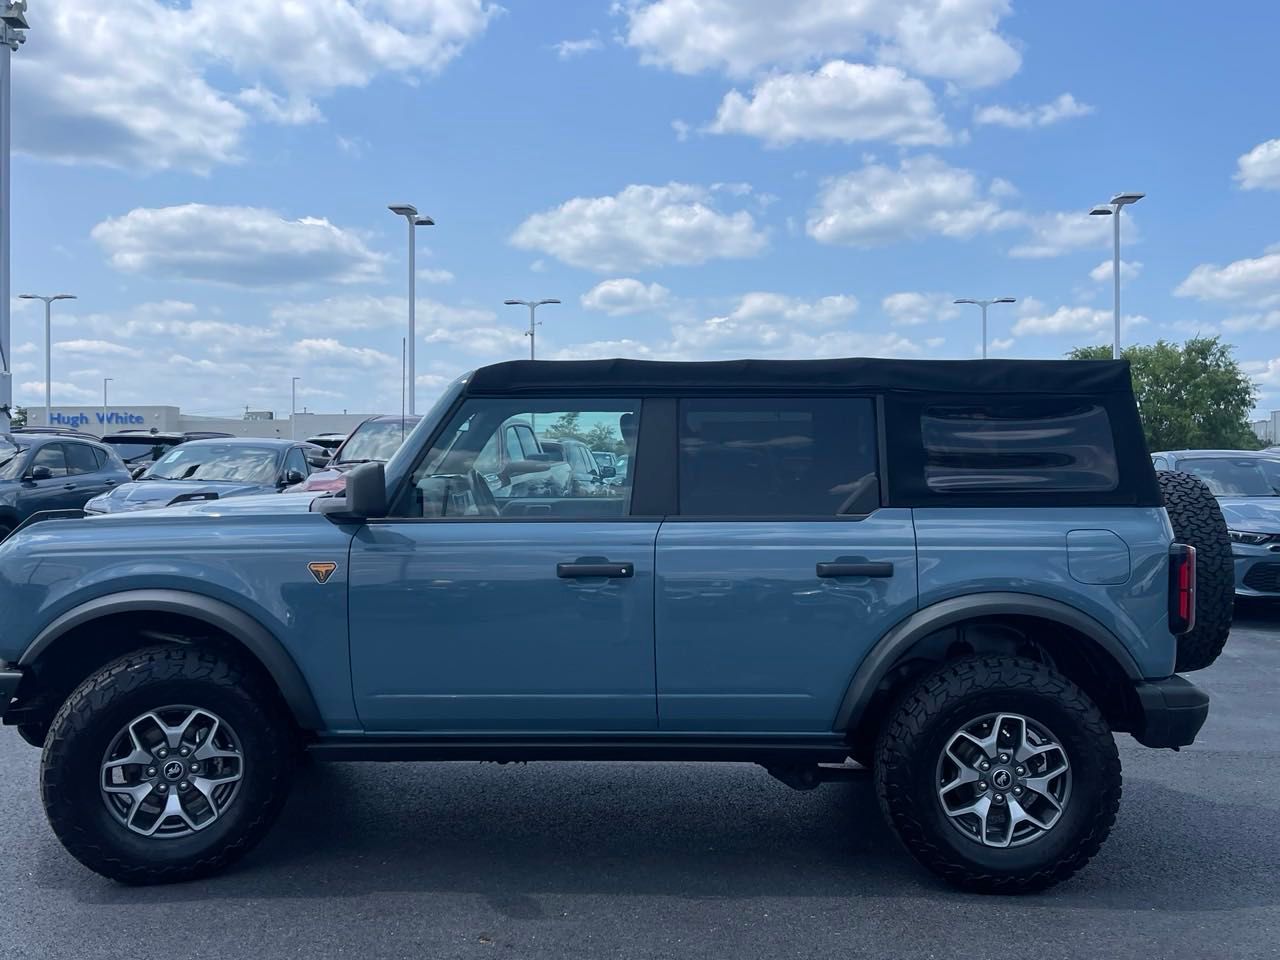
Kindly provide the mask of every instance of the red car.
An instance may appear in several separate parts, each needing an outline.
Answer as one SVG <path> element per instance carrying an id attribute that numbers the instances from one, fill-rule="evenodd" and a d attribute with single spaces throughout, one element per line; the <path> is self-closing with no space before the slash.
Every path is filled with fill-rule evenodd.
<path id="1" fill-rule="evenodd" d="M 339 493 L 345 489 L 345 473 L 361 463 L 388 461 L 398 449 L 420 420 L 420 416 L 405 416 L 381 415 L 367 419 L 357 427 L 337 449 L 326 468 L 311 474 L 303 482 L 289 487 L 287 492 Z"/>

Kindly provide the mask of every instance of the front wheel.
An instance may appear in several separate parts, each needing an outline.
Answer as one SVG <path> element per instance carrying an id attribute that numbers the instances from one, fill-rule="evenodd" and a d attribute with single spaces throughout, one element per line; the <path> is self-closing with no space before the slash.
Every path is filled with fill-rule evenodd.
<path id="1" fill-rule="evenodd" d="M 192 879 L 217 871 L 245 853 L 265 834 L 285 800 L 294 762 L 294 739 L 291 723 L 276 694 L 255 675 L 209 652 L 185 645 L 141 650 L 106 666 L 74 691 L 53 721 L 46 739 L 41 771 L 42 796 L 49 822 L 66 849 L 86 866 L 103 875 L 126 883 L 155 883 Z"/>
<path id="2" fill-rule="evenodd" d="M 1097 708 L 1077 686 L 1040 663 L 1015 657 L 982 657 L 950 663 L 918 684 L 900 703 L 876 744 L 875 775 L 882 810 L 915 859 L 954 885 L 981 892 L 1016 893 L 1042 890 L 1073 875 L 1098 851 L 1114 823 L 1121 794 L 1121 768 L 1113 736 Z"/>

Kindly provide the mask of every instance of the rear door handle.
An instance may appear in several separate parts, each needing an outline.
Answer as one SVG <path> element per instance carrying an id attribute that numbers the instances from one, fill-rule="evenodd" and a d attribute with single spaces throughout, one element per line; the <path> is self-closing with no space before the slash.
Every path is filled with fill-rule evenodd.
<path id="1" fill-rule="evenodd" d="M 863 577 L 884 578 L 893 576 L 894 570 L 893 564 L 889 562 L 843 561 L 817 562 L 816 571 L 818 578 Z"/>
<path id="2" fill-rule="evenodd" d="M 557 577 L 563 579 L 590 578 L 630 578 L 634 576 L 634 564 L 626 562 L 617 563 L 609 562 L 576 562 L 572 563 L 558 563 L 556 569 Z"/>

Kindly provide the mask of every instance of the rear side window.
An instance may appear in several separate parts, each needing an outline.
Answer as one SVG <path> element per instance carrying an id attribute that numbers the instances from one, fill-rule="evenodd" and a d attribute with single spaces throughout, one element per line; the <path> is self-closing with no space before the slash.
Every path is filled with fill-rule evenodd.
<path id="1" fill-rule="evenodd" d="M 876 422 L 872 400 L 864 398 L 712 398 L 681 401 L 679 409 L 679 511 L 684 516 L 751 518 L 778 517 L 818 518 L 867 513 L 879 506 Z"/>
<path id="2" fill-rule="evenodd" d="M 78 475 L 92 473 L 98 471 L 98 463 L 93 448 L 81 443 L 68 443 L 64 445 L 68 475 Z"/>
<path id="3" fill-rule="evenodd" d="M 1010 402 L 927 406 L 920 419 L 925 458 L 925 482 L 931 493 L 963 493 L 1110 492 L 1117 489 L 1119 477 L 1113 431 L 1104 407 L 1084 401 L 1016 401 Z"/>

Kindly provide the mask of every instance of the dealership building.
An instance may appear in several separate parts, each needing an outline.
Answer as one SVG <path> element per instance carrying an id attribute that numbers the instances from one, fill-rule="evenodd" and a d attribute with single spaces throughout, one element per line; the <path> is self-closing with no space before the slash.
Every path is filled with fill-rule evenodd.
<path id="1" fill-rule="evenodd" d="M 27 423 L 32 426 L 50 426 L 71 428 L 99 436 L 126 430 L 136 431 L 175 432 L 203 431 L 224 432 L 237 436 L 263 438 L 271 437 L 304 439 L 321 434 L 348 433 L 373 414 L 349 413 L 338 414 L 298 412 L 292 422 L 288 417 L 276 419 L 270 411 L 248 411 L 243 417 L 227 418 L 188 415 L 175 406 L 128 405 L 124 406 L 54 406 L 47 423 L 44 406 L 27 407 Z"/>

